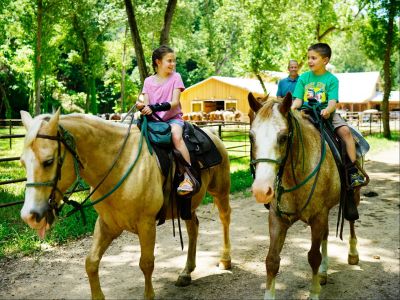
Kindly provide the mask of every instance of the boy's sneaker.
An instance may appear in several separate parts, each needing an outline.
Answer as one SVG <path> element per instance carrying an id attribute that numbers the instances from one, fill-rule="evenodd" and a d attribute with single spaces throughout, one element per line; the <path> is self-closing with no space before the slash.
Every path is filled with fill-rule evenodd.
<path id="1" fill-rule="evenodd" d="M 350 175 L 350 184 L 352 188 L 359 186 L 365 183 L 365 179 L 363 175 L 357 170 L 357 171 L 351 174 Z"/>

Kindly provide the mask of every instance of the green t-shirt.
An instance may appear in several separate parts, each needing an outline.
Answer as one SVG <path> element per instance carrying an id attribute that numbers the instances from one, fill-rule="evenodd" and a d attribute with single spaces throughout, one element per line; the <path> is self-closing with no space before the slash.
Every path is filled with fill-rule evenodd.
<path id="1" fill-rule="evenodd" d="M 337 78 L 331 72 L 327 71 L 322 75 L 316 75 L 311 71 L 303 73 L 299 78 L 293 95 L 296 98 L 302 99 L 303 103 L 301 109 L 306 109 L 312 107 L 312 102 L 310 103 L 309 99 L 314 99 L 320 103 L 321 103 L 321 109 L 326 108 L 329 100 L 336 100 L 338 103 L 338 90 L 339 82 Z"/>

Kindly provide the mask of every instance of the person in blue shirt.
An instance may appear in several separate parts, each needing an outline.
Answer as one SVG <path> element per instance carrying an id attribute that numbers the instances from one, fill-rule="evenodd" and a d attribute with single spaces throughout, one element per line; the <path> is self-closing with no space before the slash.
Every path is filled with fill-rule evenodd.
<path id="1" fill-rule="evenodd" d="M 295 60 L 291 59 L 288 64 L 288 66 L 289 76 L 279 81 L 277 93 L 276 95 L 278 99 L 281 99 L 286 96 L 287 93 L 289 92 L 293 93 L 295 89 L 297 81 L 299 77 L 298 72 L 298 62 Z"/>

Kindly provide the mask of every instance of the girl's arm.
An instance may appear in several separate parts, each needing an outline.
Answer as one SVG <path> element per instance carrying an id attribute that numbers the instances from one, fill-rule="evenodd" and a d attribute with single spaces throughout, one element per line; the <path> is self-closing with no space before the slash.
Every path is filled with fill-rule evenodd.
<path id="1" fill-rule="evenodd" d="M 180 98 L 181 90 L 179 89 L 174 89 L 171 102 L 171 109 L 173 109 L 179 106 L 180 104 Z"/>

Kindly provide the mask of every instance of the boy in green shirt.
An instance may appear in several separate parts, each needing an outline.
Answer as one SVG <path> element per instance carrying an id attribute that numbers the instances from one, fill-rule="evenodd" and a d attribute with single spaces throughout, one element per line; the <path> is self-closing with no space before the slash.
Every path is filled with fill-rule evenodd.
<path id="1" fill-rule="evenodd" d="M 335 111 L 338 100 L 338 88 L 339 84 L 338 80 L 333 74 L 326 70 L 326 66 L 330 60 L 331 54 L 331 49 L 328 44 L 322 43 L 318 43 L 308 47 L 308 63 L 310 71 L 303 73 L 300 77 L 298 81 L 293 95 L 295 99 L 291 107 L 293 110 L 298 108 L 305 109 L 309 108 L 317 102 L 321 104 L 321 116 L 327 120 L 332 113 L 332 124 L 336 133 L 345 144 L 347 153 L 353 165 L 349 170 L 350 180 L 351 187 L 359 186 L 365 182 L 364 178 L 353 163 L 356 161 L 356 149 L 354 140 L 349 128 L 346 123 Z"/>

